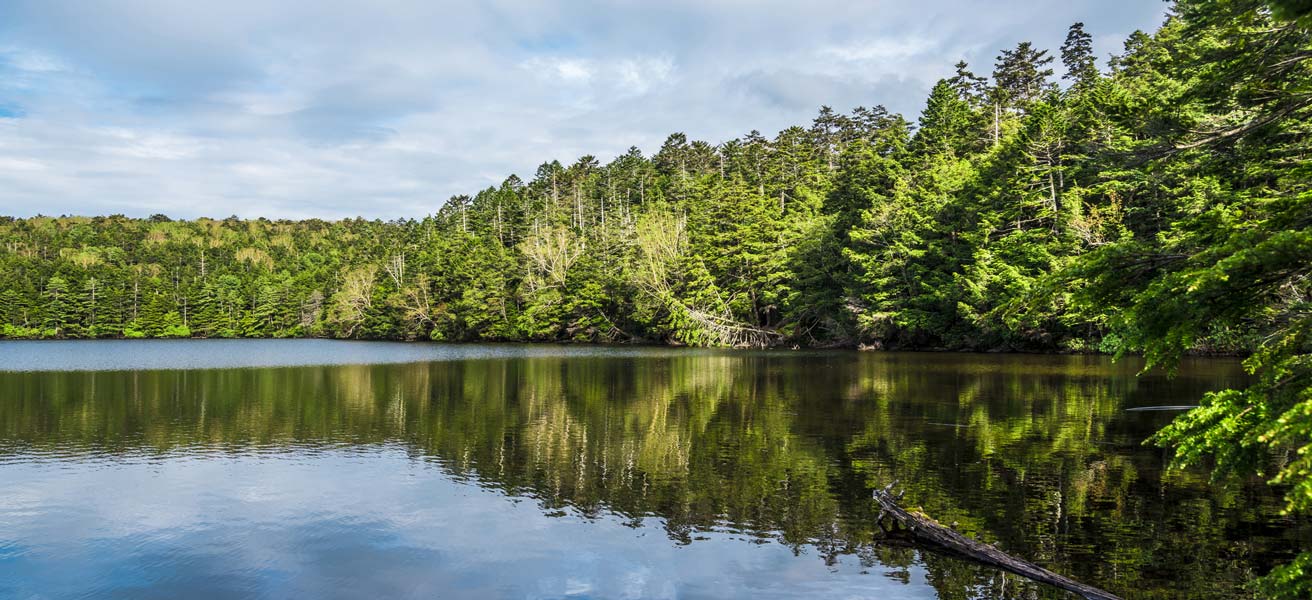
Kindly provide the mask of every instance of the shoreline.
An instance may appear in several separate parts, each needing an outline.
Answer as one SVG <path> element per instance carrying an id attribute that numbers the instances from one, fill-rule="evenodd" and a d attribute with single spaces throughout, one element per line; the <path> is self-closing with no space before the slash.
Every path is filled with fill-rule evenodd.
<path id="1" fill-rule="evenodd" d="M 356 342 L 369 342 L 466 346 L 485 344 L 510 345 L 545 345 L 604 348 L 639 348 L 739 351 L 846 351 L 860 353 L 988 354 L 1034 355 L 1043 356 L 1093 356 L 1118 357 L 1116 353 L 1087 350 L 992 348 L 903 347 L 854 343 L 814 345 L 782 344 L 766 346 L 694 346 L 678 343 L 644 342 L 608 342 L 557 340 L 469 340 L 453 341 L 394 338 L 340 338 L 321 336 L 268 337 L 106 337 L 0 337 L 0 342 L 125 341 L 288 340 L 314 340 Z M 1183 356 L 1194 358 L 1244 358 L 1252 352 L 1231 351 L 1189 350 Z M 1142 358 L 1142 352 L 1126 352 L 1119 356 Z"/>

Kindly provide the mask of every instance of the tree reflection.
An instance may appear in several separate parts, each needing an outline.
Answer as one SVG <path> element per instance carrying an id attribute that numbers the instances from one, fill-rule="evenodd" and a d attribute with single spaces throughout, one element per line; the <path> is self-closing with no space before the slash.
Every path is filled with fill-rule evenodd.
<path id="1" fill-rule="evenodd" d="M 693 353 L 647 357 L 558 357 L 377 365 L 231 370 L 0 374 L 0 455 L 119 453 L 275 452 L 339 445 L 399 444 L 461 479 L 538 501 L 548 514 L 569 510 L 589 518 L 615 514 L 632 526 L 660 526 L 674 542 L 687 545 L 708 531 L 731 532 L 750 540 L 778 542 L 832 564 L 849 555 L 869 572 L 908 582 L 918 568 L 943 598 L 1060 597 L 1028 582 L 949 558 L 876 543 L 869 489 L 895 480 L 908 490 L 906 500 L 941 521 L 1056 571 L 1139 599 L 1237 595 L 1243 584 L 1312 539 L 1306 526 L 1278 516 L 1279 503 L 1262 484 L 1210 485 L 1196 473 L 1164 473 L 1158 452 L 1138 444 L 1168 416 L 1123 412 L 1125 406 L 1196 397 L 1206 388 L 1233 384 L 1220 374 L 1185 375 L 1169 383 L 1096 358 L 927 355 Z"/>

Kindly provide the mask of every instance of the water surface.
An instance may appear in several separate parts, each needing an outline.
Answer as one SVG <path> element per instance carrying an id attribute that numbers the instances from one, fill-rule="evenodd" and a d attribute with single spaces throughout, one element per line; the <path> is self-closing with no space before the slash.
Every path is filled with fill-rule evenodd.
<path id="1" fill-rule="evenodd" d="M 905 502 L 1029 560 L 1130 597 L 1181 598 L 1240 596 L 1243 583 L 1312 542 L 1307 525 L 1278 516 L 1280 500 L 1260 482 L 1209 484 L 1204 472 L 1163 472 L 1163 453 L 1141 442 L 1175 413 L 1127 408 L 1194 404 L 1203 392 L 1243 381 L 1234 360 L 1193 360 L 1172 380 L 1100 357 L 824 352 L 734 352 L 507 345 L 467 346 L 286 340 L 260 341 L 0 342 L 0 598 L 721 597 L 990 598 L 1064 597 L 1052 590 L 955 559 L 879 544 L 869 490 L 897 479 L 907 490 Z"/>

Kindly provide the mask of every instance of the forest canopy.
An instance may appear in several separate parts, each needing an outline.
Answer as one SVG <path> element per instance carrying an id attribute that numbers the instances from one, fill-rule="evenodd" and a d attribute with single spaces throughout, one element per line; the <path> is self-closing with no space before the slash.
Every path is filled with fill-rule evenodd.
<path id="1" fill-rule="evenodd" d="M 1289 510 L 1312 510 L 1312 284 L 1312 163 L 1312 6 L 1295 0 L 1179 0 L 1157 32 L 1130 34 L 1123 51 L 1100 64 L 1083 24 L 1074 24 L 1056 53 L 1024 41 L 999 53 L 991 67 L 958 63 L 934 87 L 915 121 L 876 105 L 841 113 L 824 106 L 811 123 L 713 144 L 675 133 L 650 157 L 636 148 L 604 164 L 592 156 L 543 163 L 528 181 L 512 175 L 499 185 L 451 199 L 435 214 L 416 220 L 285 221 L 100 217 L 0 217 L 0 338 L 182 337 L 324 337 L 390 339 L 638 342 L 714 346 L 866 346 L 883 348 L 1135 352 L 1168 369 L 1186 352 L 1245 353 L 1254 385 L 1213 395 L 1158 435 L 1182 464 L 1210 460 L 1220 475 L 1257 473 L 1287 487 Z M 1312 595 L 1312 552 L 1268 577 L 1269 594 Z"/>

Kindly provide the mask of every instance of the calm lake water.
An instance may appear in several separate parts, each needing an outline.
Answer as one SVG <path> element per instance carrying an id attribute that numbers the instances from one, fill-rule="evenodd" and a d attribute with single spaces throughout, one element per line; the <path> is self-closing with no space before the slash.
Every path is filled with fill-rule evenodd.
<path id="1" fill-rule="evenodd" d="M 1258 481 L 1210 485 L 1204 472 L 1163 472 L 1163 453 L 1141 442 L 1176 413 L 1126 410 L 1134 407 L 1194 404 L 1203 392 L 1243 382 L 1236 361 L 1190 360 L 1175 378 L 1135 375 L 1139 364 L 1099 357 L 828 352 L 753 352 L 507 345 L 463 346 L 289 340 L 249 341 L 0 342 L 0 598 L 154 598 L 599 597 L 1059 598 L 1063 594 L 953 558 L 877 544 L 870 490 L 897 479 L 906 489 L 905 503 L 1028 560 L 1132 598 L 1222 598 L 1312 541 L 1308 524 L 1279 517 L 1280 499 Z"/>

